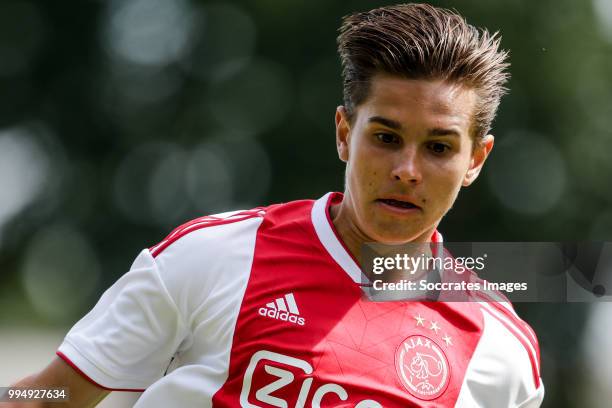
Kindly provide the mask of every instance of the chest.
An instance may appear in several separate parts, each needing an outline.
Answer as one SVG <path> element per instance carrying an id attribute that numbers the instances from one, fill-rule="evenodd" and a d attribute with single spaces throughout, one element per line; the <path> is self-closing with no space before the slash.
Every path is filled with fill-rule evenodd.
<path id="1" fill-rule="evenodd" d="M 468 304 L 421 303 L 413 302 L 372 302 L 364 296 L 359 286 L 334 265 L 317 259 L 299 262 L 298 256 L 272 262 L 264 260 L 254 264 L 233 334 L 228 380 L 220 392 L 215 397 L 217 401 L 231 404 L 231 399 L 239 395 L 241 406 L 263 407 L 284 406 L 309 407 L 330 406 L 362 407 L 423 406 L 434 407 L 453 406 L 462 384 L 465 371 L 478 341 L 481 329 Z"/>

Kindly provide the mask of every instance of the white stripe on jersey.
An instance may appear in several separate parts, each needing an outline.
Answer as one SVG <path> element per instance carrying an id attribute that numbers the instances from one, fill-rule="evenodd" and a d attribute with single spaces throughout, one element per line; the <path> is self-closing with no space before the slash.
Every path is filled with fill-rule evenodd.
<path id="1" fill-rule="evenodd" d="M 360 268 L 339 241 L 330 224 L 327 215 L 327 206 L 332 193 L 328 193 L 314 203 L 311 214 L 312 222 L 318 237 L 324 247 L 340 267 L 352 278 L 354 282 L 359 283 L 367 282 L 368 280 L 362 272 Z"/>

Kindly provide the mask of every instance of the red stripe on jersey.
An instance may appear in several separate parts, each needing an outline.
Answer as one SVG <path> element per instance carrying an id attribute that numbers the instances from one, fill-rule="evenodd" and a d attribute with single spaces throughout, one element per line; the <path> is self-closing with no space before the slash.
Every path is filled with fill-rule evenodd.
<path id="1" fill-rule="evenodd" d="M 483 302 L 499 304 L 506 312 L 515 313 L 512 305 L 510 301 L 504 294 L 499 291 L 493 291 L 489 290 L 485 292 L 481 291 L 477 291 L 472 294 L 476 302 L 477 301 L 483 301 Z M 482 283 L 482 281 L 475 272 L 474 275 L 478 281 Z M 503 303 L 508 304 L 508 308 L 500 304 Z"/>
<path id="2" fill-rule="evenodd" d="M 533 341 L 536 346 L 538 360 L 540 360 L 540 355 L 539 344 L 537 338 L 534 331 L 533 330 L 529 325 L 525 323 L 524 326 L 530 335 L 530 339 Z"/>
<path id="3" fill-rule="evenodd" d="M 158 244 L 149 248 L 151 255 L 155 258 L 169 246 L 177 240 L 191 232 L 204 228 L 228 224 L 256 217 L 262 217 L 266 210 L 260 206 L 251 210 L 243 211 L 231 215 L 226 218 L 221 218 L 213 216 L 207 216 L 198 218 L 182 225 L 173 230 L 167 237 Z"/>
<path id="4" fill-rule="evenodd" d="M 533 346 L 525 336 L 520 327 L 513 322 L 509 321 L 506 314 L 502 317 L 498 309 L 491 307 L 483 307 L 483 309 L 509 330 L 525 349 L 529 357 L 531 363 L 533 378 L 536 389 L 540 387 L 539 358 L 539 351 L 532 350 Z M 490 305 L 490 303 L 483 303 L 486 305 Z"/>
<path id="5" fill-rule="evenodd" d="M 108 391 L 112 391 L 135 392 L 144 392 L 146 389 L 122 389 L 110 388 L 102 385 L 98 383 L 85 374 L 78 366 L 69 359 L 66 355 L 59 351 L 55 353 L 81 376 L 89 382 L 98 387 Z"/>

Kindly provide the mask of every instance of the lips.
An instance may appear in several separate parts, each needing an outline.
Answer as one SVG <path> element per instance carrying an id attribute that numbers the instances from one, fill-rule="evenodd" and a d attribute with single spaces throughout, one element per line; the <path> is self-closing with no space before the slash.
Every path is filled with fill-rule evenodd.
<path id="1" fill-rule="evenodd" d="M 405 199 L 385 198 L 381 199 L 376 200 L 387 205 L 400 209 L 420 209 L 420 207 L 416 205 L 412 202 Z"/>

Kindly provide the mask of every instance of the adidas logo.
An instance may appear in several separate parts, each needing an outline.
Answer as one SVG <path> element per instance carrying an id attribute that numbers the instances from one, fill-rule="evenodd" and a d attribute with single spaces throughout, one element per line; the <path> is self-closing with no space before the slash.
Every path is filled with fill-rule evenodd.
<path id="1" fill-rule="evenodd" d="M 292 293 L 290 293 L 276 299 L 274 302 L 267 303 L 265 307 L 261 307 L 258 312 L 262 316 L 268 317 L 279 320 L 288 322 L 302 326 L 305 324 L 305 319 L 301 317 L 294 297 Z"/>

